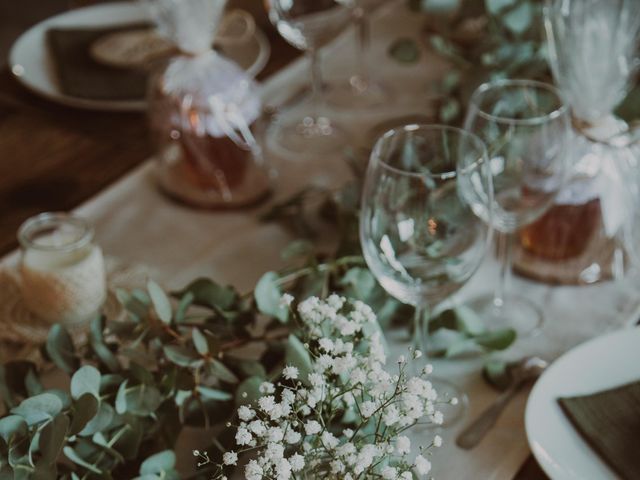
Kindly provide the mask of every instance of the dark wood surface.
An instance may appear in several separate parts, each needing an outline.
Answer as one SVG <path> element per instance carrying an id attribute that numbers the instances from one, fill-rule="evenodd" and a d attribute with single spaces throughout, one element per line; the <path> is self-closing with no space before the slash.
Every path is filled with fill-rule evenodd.
<path id="1" fill-rule="evenodd" d="M 7 55 L 13 41 L 30 26 L 52 15 L 62 12 L 80 3 L 63 0 L 23 0 L 19 2 L 0 2 L 0 255 L 16 246 L 15 233 L 22 221 L 34 214 L 44 211 L 69 210 L 95 194 L 149 157 L 152 151 L 147 135 L 146 120 L 144 114 L 91 112 L 67 108 L 39 98 L 27 91 L 14 80 L 7 67 Z M 269 63 L 258 79 L 264 79 L 284 66 L 297 56 L 298 52 L 283 41 L 269 23 L 260 1 L 238 0 L 230 3 L 252 9 L 258 23 L 267 34 L 272 44 L 272 53 Z"/>
<path id="2" fill-rule="evenodd" d="M 50 16 L 76 6 L 83 2 L 59 0 L 23 0 L 19 2 L 0 2 L 0 254 L 5 253 L 16 246 L 15 233 L 20 223 L 30 216 L 43 211 L 69 210 L 100 191 L 149 157 L 153 150 L 147 139 L 146 119 L 143 114 L 91 112 L 62 107 L 37 97 L 28 92 L 13 79 L 7 67 L 6 59 L 11 44 L 28 27 Z M 290 62 L 299 53 L 281 39 L 270 25 L 261 7 L 261 3 L 254 0 L 237 0 L 236 4 L 252 10 L 258 23 L 267 34 L 272 44 L 272 57 L 258 79 L 264 79 Z M 546 478 L 531 456 L 514 478 L 518 480 L 537 480 Z"/>

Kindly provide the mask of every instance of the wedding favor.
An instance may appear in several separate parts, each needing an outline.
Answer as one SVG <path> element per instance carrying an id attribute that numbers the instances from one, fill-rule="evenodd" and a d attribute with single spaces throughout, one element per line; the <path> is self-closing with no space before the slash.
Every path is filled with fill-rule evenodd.
<path id="1" fill-rule="evenodd" d="M 22 293 L 25 304 L 34 314 L 48 321 L 72 324 L 88 320 L 97 314 L 105 301 L 107 292 L 105 267 L 101 248 L 94 243 L 92 228 L 80 218 L 62 213 L 44 213 L 27 220 L 19 229 L 18 236 L 22 251 L 20 268 Z"/>
<path id="2" fill-rule="evenodd" d="M 265 164 L 261 150 L 250 129 L 261 114 L 261 103 L 256 83 L 238 65 L 221 55 L 212 48 L 214 36 L 222 17 L 226 0 L 154 0 L 150 2 L 160 32 L 174 43 L 178 52 L 151 80 L 149 94 L 149 111 L 151 128 L 157 148 L 159 184 L 169 195 L 194 206 L 212 208 L 238 207 L 256 202 L 267 194 L 270 186 L 269 171 Z"/>
<path id="3" fill-rule="evenodd" d="M 556 198 L 555 205 L 541 218 L 520 232 L 520 247 L 515 264 L 519 272 L 544 281 L 567 284 L 580 284 L 621 277 L 628 266 L 628 249 L 633 228 L 634 211 L 638 206 L 638 163 L 640 159 L 640 145 L 635 143 L 632 128 L 612 113 L 627 93 L 637 60 L 636 55 L 640 29 L 640 3 L 634 0 L 553 0 L 546 6 L 545 17 L 551 66 L 556 81 L 572 109 L 574 132 L 567 154 L 573 166 L 571 177 Z"/>

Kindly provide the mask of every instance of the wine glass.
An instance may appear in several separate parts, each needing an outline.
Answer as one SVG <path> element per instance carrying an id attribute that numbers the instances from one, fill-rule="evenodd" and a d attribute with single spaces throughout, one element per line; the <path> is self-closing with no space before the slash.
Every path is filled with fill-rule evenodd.
<path id="1" fill-rule="evenodd" d="M 364 108 L 374 108 L 385 104 L 391 97 L 389 88 L 373 78 L 370 71 L 369 60 L 371 38 L 370 33 L 370 17 L 369 12 L 385 0 L 336 0 L 349 8 L 356 29 L 357 45 L 355 63 L 356 68 L 354 73 L 349 77 L 348 82 L 342 85 L 333 86 L 329 93 L 329 102 L 337 107 L 345 109 Z"/>
<path id="2" fill-rule="evenodd" d="M 306 52 L 310 60 L 312 81 L 312 90 L 309 111 L 300 115 L 285 112 L 284 117 L 275 125 L 277 142 L 286 150 L 297 153 L 308 152 L 315 154 L 327 153 L 341 149 L 346 144 L 346 135 L 342 127 L 323 114 L 324 100 L 319 50 L 322 46 L 331 40 L 345 27 L 349 20 L 349 10 L 334 0 L 267 0 L 270 19 L 284 39 L 295 47 Z"/>
<path id="3" fill-rule="evenodd" d="M 569 172 L 570 164 L 566 149 L 571 127 L 568 109 L 556 88 L 544 83 L 525 80 L 501 80 L 481 85 L 473 94 L 465 121 L 465 128 L 482 139 L 487 146 L 493 180 L 494 196 L 493 216 L 487 219 L 498 233 L 498 253 L 501 263 L 500 281 L 494 293 L 473 300 L 467 305 L 485 318 L 487 322 L 495 328 L 513 328 L 520 336 L 537 332 L 544 318 L 540 308 L 524 296 L 506 293 L 511 269 L 513 234 L 522 227 L 532 223 L 544 214 L 553 203 L 556 195 L 563 185 Z"/>
<path id="4" fill-rule="evenodd" d="M 475 135 L 453 127 L 415 124 L 390 130 L 378 140 L 371 155 L 363 190 L 360 223 L 360 239 L 365 260 L 371 271 L 385 290 L 398 300 L 415 307 L 414 342 L 421 351 L 427 352 L 429 309 L 462 287 L 476 270 L 485 256 L 491 236 L 491 224 L 481 220 L 491 215 L 487 211 L 492 205 L 491 177 L 484 145 Z M 441 396 L 460 399 L 464 398 L 453 384 L 436 378 L 435 387 Z M 447 412 L 450 422 L 462 416 L 466 402 L 461 401 Z"/>

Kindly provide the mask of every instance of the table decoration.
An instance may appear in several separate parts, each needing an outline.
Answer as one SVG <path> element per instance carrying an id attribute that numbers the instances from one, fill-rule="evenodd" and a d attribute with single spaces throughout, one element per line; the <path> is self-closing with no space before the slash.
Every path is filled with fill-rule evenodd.
<path id="1" fill-rule="evenodd" d="M 545 13 L 551 65 L 555 79 L 572 109 L 575 134 L 567 153 L 574 165 L 571 179 L 558 195 L 552 208 L 541 218 L 520 232 L 521 255 L 517 262 L 523 272 L 555 282 L 591 283 L 616 276 L 622 276 L 628 267 L 628 249 L 637 250 L 636 241 L 626 245 L 627 229 L 633 228 L 634 212 L 640 201 L 637 170 L 639 147 L 628 124 L 613 114 L 615 108 L 630 90 L 632 78 L 638 64 L 637 43 L 640 38 L 640 11 L 638 3 L 629 1 L 606 2 L 589 0 L 568 2 L 550 2 Z"/>
<path id="2" fill-rule="evenodd" d="M 271 130 L 279 146 L 286 151 L 297 156 L 308 154 L 320 155 L 338 151 L 344 147 L 347 141 L 345 129 L 335 119 L 329 118 L 325 110 L 325 97 L 320 59 L 320 48 L 336 37 L 349 21 L 349 11 L 334 0 L 268 0 L 267 6 L 271 20 L 285 40 L 295 47 L 306 52 L 309 59 L 312 88 L 308 111 L 299 112 L 295 110 L 282 112 Z"/>
<path id="3" fill-rule="evenodd" d="M 244 467 L 245 478 L 257 480 L 263 478 L 302 478 L 353 479 L 357 478 L 414 479 L 413 468 L 419 478 L 425 478 L 431 469 L 431 462 L 425 457 L 442 444 L 441 436 L 433 435 L 416 449 L 404 432 L 424 423 L 441 424 L 444 416 L 438 410 L 438 403 L 453 402 L 457 399 L 438 399 L 438 394 L 428 379 L 433 367 L 427 363 L 415 377 L 409 375 L 410 365 L 421 358 L 421 352 L 410 348 L 406 356 L 402 355 L 397 359 L 397 367 L 387 366 L 383 335 L 372 309 L 360 301 L 352 301 L 334 294 L 323 300 L 311 297 L 295 305 L 293 297 L 285 296 L 282 301 L 290 304 L 290 311 L 300 327 L 304 348 L 299 353 L 305 360 L 298 366 L 286 365 L 278 383 L 264 382 L 259 388 L 261 394 L 256 400 L 238 408 L 239 423 L 235 428 L 235 440 L 238 450 L 226 452 L 213 478 L 225 478 L 225 466 L 236 465 L 243 451 L 257 453 L 257 458 L 251 458 Z"/>
<path id="4" fill-rule="evenodd" d="M 213 37 L 220 21 L 225 3 L 195 0 L 176 2 L 168 0 L 154 0 L 159 29 L 172 40 L 179 52 L 149 82 L 149 109 L 150 127 L 158 149 L 158 174 L 161 187 L 173 197 L 194 206 L 212 208 L 229 208 L 249 205 L 263 199 L 270 189 L 271 172 L 267 166 L 260 146 L 250 129 L 262 112 L 257 86 L 244 70 L 212 49 Z"/>
<path id="5" fill-rule="evenodd" d="M 113 475 L 131 475 L 141 458 L 149 457 L 142 465 L 140 473 L 163 473 L 173 479 L 172 462 L 165 462 L 182 426 L 195 425 L 205 428 L 224 424 L 233 415 L 232 400 L 240 405 L 258 399 L 264 382 L 292 371 L 311 373 L 311 355 L 304 343 L 318 337 L 323 328 L 307 323 L 321 313 L 329 315 L 331 304 L 342 334 L 327 332 L 321 343 L 326 349 L 329 339 L 345 348 L 345 361 L 352 358 L 348 340 L 354 341 L 356 350 L 361 335 L 373 342 L 378 361 L 383 359 L 382 334 L 372 309 L 359 301 L 347 309 L 344 299 L 332 295 L 324 305 L 314 298 L 300 305 L 300 315 L 306 319 L 301 325 L 281 301 L 282 289 L 286 284 L 292 291 L 307 292 L 314 289 L 307 283 L 319 270 L 330 286 L 351 263 L 344 260 L 282 276 L 271 272 L 263 276 L 251 296 L 241 295 L 230 287 L 224 287 L 206 279 L 197 279 L 177 294 L 174 303 L 155 282 L 149 281 L 146 289 L 117 290 L 116 294 L 128 315 L 110 319 L 100 316 L 93 320 L 85 343 L 76 343 L 63 325 L 55 324 L 49 332 L 45 347 L 46 357 L 71 378 L 70 392 L 43 387 L 36 364 L 23 361 L 5 363 L 3 369 L 5 381 L 1 394 L 7 413 L 0 421 L 0 433 L 7 448 L 2 463 L 2 473 L 24 471 L 26 478 L 70 478 L 72 470 L 92 478 L 109 470 Z M 435 392 L 423 381 L 414 380 L 426 394 L 424 406 L 412 411 L 417 416 L 399 424 L 406 427 L 415 422 L 435 399 Z M 430 406 L 426 411 L 427 416 L 440 424 L 442 418 Z M 224 445 L 225 435 L 218 435 L 213 444 Z M 344 417 L 345 425 L 353 425 L 352 413 Z M 346 317 L 336 313 L 344 308 Z M 62 455 L 75 466 L 62 461 Z M 379 363 L 375 370 L 383 375 Z"/>
<path id="6" fill-rule="evenodd" d="M 68 324 L 80 323 L 88 320 L 97 314 L 106 299 L 106 276 L 102 249 L 95 243 L 93 230 L 87 222 L 81 218 L 61 213 L 44 213 L 26 220 L 17 232 L 22 251 L 20 267 L 22 297 L 27 308 L 39 317 L 52 323 L 57 322 Z"/>
<path id="7" fill-rule="evenodd" d="M 31 312 L 25 304 L 21 289 L 20 271 L 16 266 L 3 266 L 0 270 L 0 352 L 0 361 L 5 362 L 16 359 L 29 360 L 40 366 L 44 366 L 44 361 L 39 351 L 40 347 L 46 342 L 47 336 L 52 324 Z M 108 291 L 102 310 L 108 318 L 117 318 L 122 312 L 122 308 L 116 297 L 115 290 L 125 288 L 130 289 L 145 283 L 147 278 L 154 273 L 149 267 L 138 265 L 129 265 L 108 256 L 104 259 L 107 281 Z M 85 323 L 66 325 L 74 341 L 81 342 L 85 340 L 88 327 Z"/>
<path id="8" fill-rule="evenodd" d="M 331 87 L 328 93 L 328 101 L 336 107 L 346 109 L 364 109 L 380 107 L 386 102 L 390 101 L 392 97 L 391 91 L 388 86 L 380 83 L 371 72 L 370 44 L 371 44 L 370 13 L 383 2 L 379 0 L 338 0 L 351 10 L 352 19 L 356 32 L 356 51 L 355 60 L 356 68 L 347 81 Z"/>
<path id="9" fill-rule="evenodd" d="M 429 333 L 429 318 L 434 307 L 464 286 L 486 256 L 493 229 L 480 218 L 479 211 L 491 209 L 492 199 L 491 175 L 485 146 L 478 137 L 459 129 L 437 125 L 408 125 L 387 132 L 377 141 L 372 152 L 363 189 L 360 217 L 360 240 L 364 257 L 371 272 L 386 291 L 395 298 L 414 307 L 413 343 L 422 351 L 435 350 L 442 347 L 428 347 L 431 340 L 437 344 L 437 338 L 431 339 Z M 461 399 L 455 408 L 447 409 L 449 424 L 461 417 L 466 406 L 466 397 L 456 386 L 441 378 L 435 378 L 431 381 L 439 392 Z"/>
<path id="10" fill-rule="evenodd" d="M 502 263 L 500 278 L 494 292 L 470 301 L 468 306 L 495 328 L 512 327 L 521 335 L 536 333 L 544 319 L 544 312 L 525 296 L 513 294 L 508 288 L 513 259 L 512 255 L 515 239 L 521 229 L 530 225 L 544 214 L 552 205 L 557 194 L 563 186 L 571 166 L 568 157 L 570 126 L 569 110 L 558 90 L 551 85 L 542 82 L 523 80 L 497 80 L 482 85 L 473 93 L 465 119 L 465 128 L 479 136 L 487 146 L 493 180 L 494 202 L 490 209 L 485 209 L 484 218 L 501 234 L 497 237 L 499 258 Z"/>

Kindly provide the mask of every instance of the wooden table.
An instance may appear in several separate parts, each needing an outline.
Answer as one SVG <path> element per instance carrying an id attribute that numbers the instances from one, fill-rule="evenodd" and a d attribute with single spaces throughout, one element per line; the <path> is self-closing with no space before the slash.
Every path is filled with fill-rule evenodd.
<path id="1" fill-rule="evenodd" d="M 25 90 L 13 79 L 6 65 L 6 57 L 11 44 L 24 29 L 41 20 L 75 5 L 66 0 L 24 0 L 18 4 L 0 3 L 0 256 L 16 246 L 15 233 L 20 223 L 30 216 L 43 211 L 70 210 L 110 184 L 149 157 L 153 150 L 147 139 L 146 119 L 143 114 L 91 112 L 66 108 L 36 97 Z M 271 40 L 272 53 L 269 63 L 258 79 L 265 78 L 290 62 L 299 53 L 281 39 L 268 22 L 259 2 L 242 0 L 240 4 L 253 10 L 258 22 Z M 515 478 L 520 480 L 546 478 L 531 456 Z"/>

